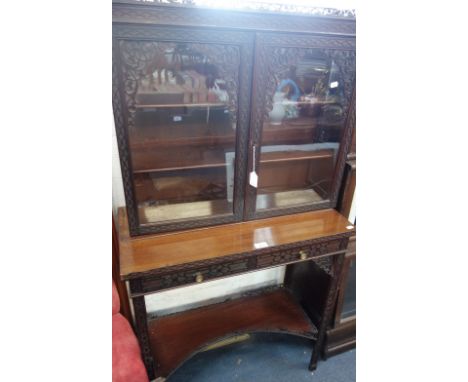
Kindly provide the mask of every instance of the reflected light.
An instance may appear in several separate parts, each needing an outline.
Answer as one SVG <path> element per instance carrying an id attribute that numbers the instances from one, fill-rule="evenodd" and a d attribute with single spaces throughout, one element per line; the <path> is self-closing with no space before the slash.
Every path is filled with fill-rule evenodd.
<path id="1" fill-rule="evenodd" d="M 186 4 L 211 8 L 226 9 L 250 9 L 254 8 L 273 11 L 277 10 L 304 13 L 313 8 L 331 8 L 345 10 L 355 9 L 356 4 L 356 0 L 238 0 L 234 2 L 231 0 L 191 0 Z M 182 3 L 181 1 L 161 0 L 134 0 L 146 3 L 152 3 L 175 4 Z"/>
<path id="2" fill-rule="evenodd" d="M 253 239 L 255 249 L 264 248 L 275 245 L 275 243 L 272 232 L 271 227 L 264 227 L 266 228 L 261 228 L 255 229 L 254 234 L 254 241 Z"/>

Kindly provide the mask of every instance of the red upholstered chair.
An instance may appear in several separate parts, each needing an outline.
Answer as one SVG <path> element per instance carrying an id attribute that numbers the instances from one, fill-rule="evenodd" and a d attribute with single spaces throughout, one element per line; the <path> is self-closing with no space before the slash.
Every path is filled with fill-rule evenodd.
<path id="1" fill-rule="evenodd" d="M 112 368 L 112 382 L 149 382 L 148 377 L 141 356 L 139 345 L 135 335 L 128 321 L 119 313 L 120 309 L 120 302 L 118 293 L 114 281 L 112 284 Z"/>

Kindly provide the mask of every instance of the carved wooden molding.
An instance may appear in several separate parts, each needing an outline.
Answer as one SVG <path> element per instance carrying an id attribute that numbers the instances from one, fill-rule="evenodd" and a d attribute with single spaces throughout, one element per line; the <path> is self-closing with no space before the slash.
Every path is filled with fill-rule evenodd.
<path id="1" fill-rule="evenodd" d="M 148 330 L 147 321 L 147 315 L 145 302 L 144 295 L 139 297 L 133 298 L 133 302 L 135 317 L 135 321 L 136 333 L 138 338 L 143 360 L 149 379 L 152 380 L 155 376 L 154 358 L 151 349 Z M 130 282 L 135 284 L 135 281 Z"/>
<path id="2" fill-rule="evenodd" d="M 307 33 L 312 31 L 316 34 L 355 36 L 356 32 L 355 17 L 340 17 L 340 13 L 344 15 L 344 11 L 319 8 L 313 8 L 310 13 L 287 13 L 235 10 L 227 10 L 181 6 L 170 6 L 158 4 L 136 3 L 128 4 L 113 1 L 113 21 L 119 23 L 152 24 L 176 26 L 199 26 L 207 28 L 231 28 L 248 30 L 300 32 Z M 346 11 L 349 16 L 351 11 Z"/>
<path id="3" fill-rule="evenodd" d="M 324 271 L 329 275 L 333 276 L 333 264 L 332 260 L 330 256 L 325 256 L 327 257 L 322 257 L 315 259 L 313 259 L 314 263 L 317 265 Z"/>
<path id="4" fill-rule="evenodd" d="M 334 8 L 320 7 L 307 5 L 289 4 L 280 3 L 276 1 L 267 2 L 254 0 L 233 2 L 226 6 L 220 6 L 219 1 L 213 0 L 118 0 L 113 3 L 146 4 L 182 6 L 199 6 L 216 9 L 255 11 L 268 12 L 287 13 L 311 15 L 316 16 L 349 18 L 354 19 L 356 16 L 356 12 L 354 9 Z"/>

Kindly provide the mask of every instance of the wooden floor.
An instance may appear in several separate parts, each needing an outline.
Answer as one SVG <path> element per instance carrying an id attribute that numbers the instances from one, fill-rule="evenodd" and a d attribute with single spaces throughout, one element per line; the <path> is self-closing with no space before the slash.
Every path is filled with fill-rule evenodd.
<path id="1" fill-rule="evenodd" d="M 239 333 L 263 332 L 283 332 L 310 338 L 316 338 L 317 329 L 310 321 L 302 309 L 287 290 L 282 288 L 256 295 L 237 299 L 155 319 L 149 322 L 149 333 L 153 354 L 156 361 L 157 376 L 167 376 L 185 360 L 208 344 Z"/>

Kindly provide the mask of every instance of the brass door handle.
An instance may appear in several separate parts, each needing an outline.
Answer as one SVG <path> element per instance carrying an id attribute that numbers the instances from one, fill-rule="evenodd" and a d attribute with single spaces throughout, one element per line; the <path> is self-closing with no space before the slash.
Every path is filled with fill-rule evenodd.
<path id="1" fill-rule="evenodd" d="M 202 273 L 197 273 L 196 276 L 196 282 L 199 283 L 203 282 L 204 279 Z"/>

